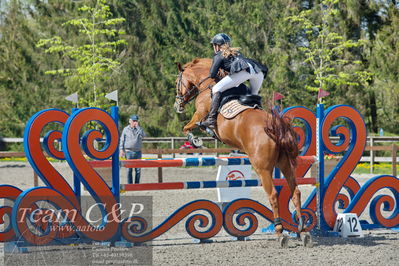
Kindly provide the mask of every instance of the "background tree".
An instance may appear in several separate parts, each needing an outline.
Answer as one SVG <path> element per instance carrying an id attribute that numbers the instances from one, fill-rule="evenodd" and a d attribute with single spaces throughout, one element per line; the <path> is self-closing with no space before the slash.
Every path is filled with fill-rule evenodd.
<path id="1" fill-rule="evenodd" d="M 304 87 L 311 91 L 316 91 L 320 88 L 327 90 L 335 90 L 344 86 L 360 86 L 370 79 L 372 73 L 362 70 L 362 61 L 357 58 L 356 52 L 352 52 L 364 45 L 364 40 L 358 40 L 348 39 L 337 32 L 337 27 L 339 16 L 339 4 L 343 0 L 324 0 L 311 9 L 306 9 L 302 11 L 297 15 L 287 17 L 288 20 L 298 25 L 301 29 L 297 36 L 298 49 L 303 52 L 304 60 L 313 71 L 313 76 L 308 80 L 313 81 Z"/>
<path id="2" fill-rule="evenodd" d="M 191 117 L 194 107 L 190 105 L 187 113 L 179 115 L 173 111 L 177 73 L 176 62 L 186 63 L 197 57 L 212 57 L 213 53 L 209 40 L 217 32 L 225 32 L 233 37 L 233 46 L 238 46 L 246 56 L 257 59 L 269 67 L 269 73 L 260 91 L 266 102 L 274 90 L 284 94 L 284 106 L 302 105 L 314 109 L 317 93 L 306 89 L 306 85 L 318 87 L 313 81 L 316 77 L 309 63 L 304 63 L 304 52 L 297 49 L 318 37 L 306 35 L 299 23 L 292 23 L 284 18 L 307 10 L 314 13 L 308 18 L 316 25 L 322 25 L 320 0 L 238 1 L 184 0 L 136 0 L 132 1 L 108 1 L 110 20 L 124 17 L 125 21 L 105 28 L 125 31 L 127 34 L 105 35 L 95 39 L 100 43 L 113 42 L 122 39 L 128 43 L 109 48 L 116 51 L 105 55 L 120 64 L 105 75 L 109 79 L 97 79 L 98 93 L 119 89 L 120 119 L 124 124 L 131 113 L 139 113 L 146 131 L 152 136 L 182 136 L 182 127 Z M 62 25 L 68 21 L 83 17 L 84 12 L 77 9 L 83 5 L 94 7 L 95 0 L 70 1 L 66 0 L 43 1 L 35 0 L 10 0 L 1 2 L 0 11 L 0 135 L 7 137 L 22 137 L 26 121 L 38 110 L 55 107 L 69 111 L 71 104 L 64 97 L 80 89 L 94 102 L 93 84 L 87 83 L 87 87 L 67 75 L 65 79 L 45 74 L 48 70 L 70 69 L 76 70 L 79 62 L 62 52 L 44 53 L 42 48 L 35 47 L 39 40 L 59 36 L 64 44 L 75 48 L 90 44 L 85 42 L 89 38 L 75 25 Z M 335 75 L 341 72 L 369 71 L 374 74 L 371 81 L 361 85 L 342 84 L 338 86 L 331 84 L 324 88 L 331 92 L 331 96 L 326 99 L 326 105 L 339 104 L 349 104 L 355 106 L 365 117 L 369 132 L 375 132 L 381 127 L 387 132 L 399 134 L 397 98 L 398 92 L 396 49 L 398 6 L 395 1 L 381 0 L 341 0 L 335 4 L 334 23 L 327 23 L 332 32 L 336 32 L 345 40 L 366 42 L 367 46 L 345 48 L 339 58 L 350 61 L 346 64 L 334 65 Z M 352 64 L 359 60 L 362 64 Z"/>
<path id="3" fill-rule="evenodd" d="M 96 0 L 93 6 L 84 5 L 78 9 L 81 13 L 81 17 L 76 19 L 72 19 L 62 24 L 64 27 L 72 26 L 72 32 L 69 34 L 77 34 L 79 42 L 63 39 L 59 36 L 55 36 L 51 38 L 39 40 L 37 47 L 46 47 L 46 52 L 53 54 L 61 54 L 64 58 L 66 67 L 54 70 L 48 70 L 45 74 L 60 75 L 66 76 L 66 85 L 70 91 L 77 91 L 80 96 L 80 103 L 84 106 L 100 106 L 102 103 L 99 94 L 106 92 L 105 82 L 109 80 L 114 71 L 120 66 L 120 62 L 115 59 L 118 54 L 118 50 L 119 46 L 128 44 L 122 39 L 117 38 L 126 31 L 117 29 L 115 26 L 124 22 L 124 18 L 110 18 L 112 14 L 106 0 Z"/>
<path id="4" fill-rule="evenodd" d="M 378 127 L 382 128 L 386 131 L 399 133 L 399 50 L 398 46 L 399 40 L 399 13 L 398 6 L 392 5 L 385 9 L 381 9 L 382 14 L 384 14 L 382 26 L 376 33 L 371 45 L 370 46 L 370 71 L 374 71 L 375 75 L 370 89 L 374 94 L 376 99 L 374 103 L 376 105 L 377 111 L 376 117 L 379 117 L 378 123 L 375 123 L 373 130 L 377 132 Z"/>
<path id="5" fill-rule="evenodd" d="M 57 91 L 52 89 L 60 84 L 56 82 L 52 82 L 50 78 L 46 78 L 40 79 L 41 73 L 46 66 L 44 65 L 38 49 L 36 49 L 35 44 L 40 33 L 35 24 L 29 18 L 29 14 L 33 13 L 34 11 L 32 6 L 22 1 L 14 0 L 2 3 L 0 13 L 0 102 L 0 136 L 7 137 L 22 137 L 24 130 L 26 121 L 38 110 L 46 108 L 49 105 L 58 106 L 55 99 Z"/>

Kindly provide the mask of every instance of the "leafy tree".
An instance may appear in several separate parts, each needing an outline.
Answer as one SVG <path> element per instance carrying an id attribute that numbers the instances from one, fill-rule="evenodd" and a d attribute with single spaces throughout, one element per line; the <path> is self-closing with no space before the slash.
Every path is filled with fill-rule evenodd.
<path id="1" fill-rule="evenodd" d="M 93 7 L 84 5 L 78 9 L 81 13 L 81 18 L 72 19 L 62 24 L 65 27 L 72 27 L 72 33 L 79 35 L 78 44 L 75 38 L 66 40 L 58 36 L 47 39 L 41 39 L 36 46 L 46 48 L 45 53 L 51 53 L 60 54 L 66 59 L 65 68 L 46 71 L 47 74 L 67 76 L 66 85 L 71 91 L 78 91 L 83 105 L 94 106 L 101 106 L 100 94 L 104 94 L 105 88 L 101 87 L 110 77 L 109 75 L 116 71 L 119 67 L 120 63 L 117 58 L 119 46 L 127 44 L 125 40 L 117 38 L 126 32 L 115 27 L 124 22 L 124 18 L 111 18 L 112 14 L 106 0 L 96 0 Z"/>
<path id="2" fill-rule="evenodd" d="M 89 103 L 94 104 L 94 87 L 97 92 L 97 104 L 104 106 L 100 96 L 103 92 L 118 89 L 121 121 L 126 122 L 129 115 L 136 112 L 142 117 L 143 125 L 150 136 L 182 135 L 181 128 L 190 118 L 195 108 L 191 104 L 185 114 L 176 114 L 173 109 L 177 74 L 176 62 L 186 63 L 197 57 L 212 57 L 213 53 L 209 40 L 216 32 L 225 32 L 233 37 L 233 46 L 240 46 L 244 55 L 256 59 L 269 66 L 269 73 L 260 92 L 264 99 L 270 98 L 273 90 L 285 94 L 284 106 L 303 105 L 313 109 L 316 99 L 315 91 L 305 89 L 306 85 L 315 88 L 320 87 L 315 68 L 311 68 L 311 61 L 304 62 L 307 58 L 304 50 L 298 50 L 298 46 L 317 49 L 317 40 L 329 33 L 338 33 L 342 40 L 332 38 L 337 46 L 347 40 L 357 44 L 360 38 L 359 46 L 350 45 L 330 56 L 333 72 L 323 68 L 325 80 L 321 79 L 323 89 L 331 91 L 332 97 L 326 97 L 326 104 L 340 103 L 354 105 L 365 117 L 369 128 L 374 132 L 381 126 L 386 131 L 396 132 L 398 128 L 397 89 L 396 35 L 398 6 L 392 1 L 340 0 L 330 7 L 335 11 L 331 19 L 321 19 L 327 12 L 327 6 L 321 6 L 322 0 L 237 1 L 187 0 L 162 0 L 108 1 L 110 16 L 97 21 L 105 21 L 121 17 L 126 19 L 115 24 L 96 28 L 95 44 L 109 43 L 124 39 L 126 43 L 108 46 L 104 57 L 115 61 L 108 70 L 94 67 L 88 55 L 86 61 L 74 58 L 72 54 L 84 57 L 92 51 L 81 47 L 91 47 L 89 28 L 84 32 L 80 19 L 93 22 L 89 11 L 78 10 L 84 5 L 100 10 L 96 0 L 73 1 L 65 0 L 44 1 L 30 0 L 10 0 L 1 2 L 0 34 L 0 134 L 7 137 L 22 136 L 25 123 L 33 113 L 44 108 L 55 107 L 67 110 L 71 107 L 64 99 L 66 95 L 76 91 Z M 366 70 L 374 74 L 370 82 L 363 84 L 359 78 L 352 76 L 343 79 L 347 83 L 337 84 L 328 80 L 342 73 L 352 75 Z M 285 18 L 294 14 L 298 16 L 302 10 L 309 11 L 309 16 L 300 19 L 307 19 L 317 26 L 307 33 L 303 24 Z M 51 37 L 61 37 L 61 44 L 50 42 L 43 47 L 49 49 L 58 46 L 61 50 L 43 54 L 43 48 L 35 47 L 40 39 L 54 39 Z M 87 71 L 101 70 L 94 81 Z M 103 34 L 103 29 L 116 30 L 114 35 Z M 64 78 L 43 74 L 50 70 Z M 319 55 L 314 55 L 315 60 L 321 59 Z M 363 45 L 365 39 L 368 46 Z"/>
<path id="3" fill-rule="evenodd" d="M 399 108 L 398 104 L 399 100 L 399 52 L 398 48 L 399 38 L 399 9 L 392 5 L 386 11 L 385 25 L 377 32 L 375 38 L 372 43 L 370 55 L 370 70 L 376 73 L 371 86 L 377 98 L 378 112 L 379 122 L 378 126 L 383 128 L 387 131 L 398 134 L 399 132 Z"/>
<path id="4" fill-rule="evenodd" d="M 0 12 L 1 21 L 0 26 L 0 99 L 0 135 L 7 137 L 22 137 L 24 132 L 25 124 L 32 114 L 42 109 L 47 108 L 49 103 L 55 103 L 57 96 L 55 92 L 50 93 L 50 86 L 58 86 L 57 82 L 51 82 L 51 78 L 45 79 L 40 79 L 41 73 L 43 69 L 42 59 L 35 47 L 36 39 L 39 33 L 36 26 L 27 14 L 31 14 L 33 11 L 31 6 L 22 1 L 12 0 L 2 4 Z"/>
<path id="5" fill-rule="evenodd" d="M 364 40 L 355 40 L 347 39 L 337 32 L 338 14 L 339 14 L 338 5 L 342 0 L 324 0 L 313 9 L 307 9 L 302 11 L 297 15 L 287 17 L 288 20 L 299 25 L 301 31 L 298 35 L 298 40 L 299 50 L 302 51 L 305 58 L 304 62 L 308 64 L 313 71 L 314 76 L 310 85 L 306 85 L 306 88 L 311 91 L 317 91 L 320 87 L 327 90 L 335 87 L 348 86 L 358 86 L 370 79 L 371 73 L 361 70 L 362 61 L 354 57 L 352 51 L 364 45 Z M 318 18 L 322 19 L 319 22 Z"/>

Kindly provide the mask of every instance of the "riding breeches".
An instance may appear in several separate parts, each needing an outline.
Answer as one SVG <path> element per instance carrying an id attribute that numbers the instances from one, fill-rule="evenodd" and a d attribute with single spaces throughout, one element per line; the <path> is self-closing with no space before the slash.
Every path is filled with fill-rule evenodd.
<path id="1" fill-rule="evenodd" d="M 259 90 L 262 84 L 264 78 L 264 74 L 261 71 L 257 73 L 253 70 L 252 66 L 250 66 L 250 72 L 246 71 L 248 70 L 243 70 L 239 72 L 232 74 L 226 76 L 213 86 L 212 90 L 212 94 L 215 94 L 217 92 L 223 92 L 227 90 L 228 89 L 235 87 L 248 80 L 250 84 L 251 94 L 256 95 L 258 95 Z"/>

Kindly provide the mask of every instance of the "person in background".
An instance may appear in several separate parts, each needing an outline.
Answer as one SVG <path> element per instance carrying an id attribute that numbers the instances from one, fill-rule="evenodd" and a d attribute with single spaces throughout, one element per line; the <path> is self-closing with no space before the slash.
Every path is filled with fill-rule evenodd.
<path id="1" fill-rule="evenodd" d="M 194 149 L 194 148 L 189 141 L 185 141 L 187 142 L 184 142 L 184 144 L 180 146 L 180 149 Z"/>
<path id="2" fill-rule="evenodd" d="M 145 133 L 143 129 L 139 124 L 139 117 L 136 115 L 132 115 L 129 120 L 129 125 L 124 128 L 121 135 L 120 140 L 119 149 L 120 147 L 120 157 L 124 157 L 127 159 L 142 159 L 142 143 L 143 137 L 146 137 Z M 135 168 L 135 185 L 140 183 L 141 168 Z M 132 185 L 133 181 L 132 173 L 134 169 L 128 168 L 127 173 L 127 183 Z"/>

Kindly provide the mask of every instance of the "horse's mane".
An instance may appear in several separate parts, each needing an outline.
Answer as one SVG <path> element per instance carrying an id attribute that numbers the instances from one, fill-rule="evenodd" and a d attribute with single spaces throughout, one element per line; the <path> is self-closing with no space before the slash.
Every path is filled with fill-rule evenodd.
<path id="1" fill-rule="evenodd" d="M 191 61 L 192 62 L 187 63 L 182 67 L 185 69 L 190 68 L 194 71 L 205 71 L 203 70 L 209 71 L 212 61 L 211 59 L 207 58 L 196 58 Z"/>

